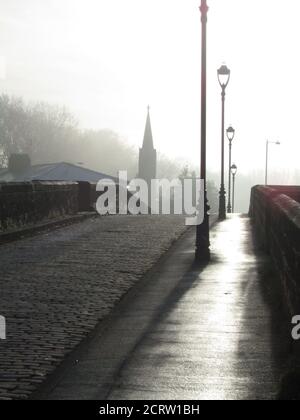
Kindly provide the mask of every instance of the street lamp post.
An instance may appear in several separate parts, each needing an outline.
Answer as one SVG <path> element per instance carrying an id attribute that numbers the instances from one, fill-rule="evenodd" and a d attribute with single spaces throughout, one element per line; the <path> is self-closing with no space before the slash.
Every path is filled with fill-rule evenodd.
<path id="1" fill-rule="evenodd" d="M 201 59 L 201 178 L 204 182 L 204 220 L 202 224 L 197 226 L 196 237 L 196 249 L 195 256 L 197 261 L 202 263 L 210 261 L 210 250 L 209 227 L 209 209 L 206 186 L 206 134 L 207 112 L 206 113 L 207 101 L 206 97 L 207 91 L 207 51 L 206 53 L 207 45 L 207 18 L 208 8 L 206 0 L 201 0 L 200 10 L 201 14 L 202 34 Z"/>
<path id="2" fill-rule="evenodd" d="M 229 171 L 228 190 L 228 205 L 227 210 L 229 214 L 232 212 L 231 199 L 231 176 L 232 156 L 232 143 L 235 135 L 235 131 L 231 125 L 226 131 L 228 140 L 229 140 Z"/>
<path id="3" fill-rule="evenodd" d="M 271 144 L 280 145 L 281 143 L 279 141 L 275 142 L 276 141 L 271 141 L 267 140 L 266 143 L 266 159 L 265 176 L 265 185 L 268 185 L 268 172 L 269 154 L 269 145 Z"/>
<path id="4" fill-rule="evenodd" d="M 234 163 L 231 167 L 232 181 L 233 188 L 232 195 L 232 213 L 234 213 L 235 209 L 235 180 L 237 172 L 237 167 Z"/>
<path id="5" fill-rule="evenodd" d="M 225 147 L 224 143 L 225 143 L 224 139 L 225 123 L 225 91 L 230 79 L 230 71 L 226 65 L 222 65 L 218 71 L 218 78 L 222 91 L 221 95 L 222 99 L 222 122 L 221 145 L 221 183 L 219 203 L 219 220 L 226 220 L 226 196 L 224 176 L 224 153 Z"/>

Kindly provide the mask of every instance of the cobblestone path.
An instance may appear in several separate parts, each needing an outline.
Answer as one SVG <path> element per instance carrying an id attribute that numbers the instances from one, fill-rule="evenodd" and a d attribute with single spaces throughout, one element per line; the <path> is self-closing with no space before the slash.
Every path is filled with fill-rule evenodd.
<path id="1" fill-rule="evenodd" d="M 49 373 L 53 371 L 70 351 L 107 315 L 120 299 L 154 264 L 160 257 L 185 230 L 183 218 L 178 216 L 123 216 L 109 217 L 91 219 L 82 223 L 9 244 L 0 247 L 0 314 L 6 318 L 7 328 L 7 340 L 0 340 L 0 399 L 25 399 L 33 392 Z"/>

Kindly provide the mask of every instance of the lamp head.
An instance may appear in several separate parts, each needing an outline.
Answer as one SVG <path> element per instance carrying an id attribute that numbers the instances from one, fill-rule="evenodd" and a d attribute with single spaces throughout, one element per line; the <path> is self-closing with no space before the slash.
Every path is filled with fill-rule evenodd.
<path id="1" fill-rule="evenodd" d="M 233 127 L 231 125 L 227 130 L 227 132 L 226 130 L 228 140 L 231 142 L 233 141 L 235 135 L 235 131 Z"/>
<path id="2" fill-rule="evenodd" d="M 234 163 L 231 167 L 231 171 L 232 175 L 234 175 L 235 176 L 237 172 L 237 167 Z"/>
<path id="3" fill-rule="evenodd" d="M 218 74 L 218 78 L 220 85 L 222 88 L 226 88 L 229 82 L 231 73 L 228 67 L 224 64 L 219 68 L 217 72 Z"/>

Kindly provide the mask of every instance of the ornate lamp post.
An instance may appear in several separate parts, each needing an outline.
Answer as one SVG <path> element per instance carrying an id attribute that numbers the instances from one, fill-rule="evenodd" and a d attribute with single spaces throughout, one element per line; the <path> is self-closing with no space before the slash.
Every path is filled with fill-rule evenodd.
<path id="1" fill-rule="evenodd" d="M 234 163 L 231 167 L 231 172 L 232 176 L 233 186 L 232 197 L 233 195 L 232 202 L 232 213 L 234 213 L 235 205 L 235 180 L 237 172 L 237 167 Z"/>
<path id="2" fill-rule="evenodd" d="M 222 122 L 221 145 L 221 186 L 220 190 L 219 211 L 219 220 L 226 220 L 226 195 L 224 177 L 224 151 L 225 147 L 224 143 L 225 119 L 225 91 L 230 79 L 230 71 L 226 65 L 222 65 L 218 71 L 218 78 L 222 91 L 221 95 L 222 99 Z"/>
<path id="3" fill-rule="evenodd" d="M 268 170 L 269 154 L 269 145 L 272 144 L 278 145 L 282 144 L 278 141 L 277 142 L 271 141 L 267 141 L 266 144 L 266 159 L 265 176 L 265 185 L 268 185 Z"/>
<path id="4" fill-rule="evenodd" d="M 235 131 L 231 125 L 227 130 L 226 132 L 228 140 L 229 140 L 229 172 L 228 191 L 228 203 L 227 212 L 230 214 L 232 212 L 231 199 L 231 176 L 232 156 L 232 143 L 235 135 Z"/>
<path id="5" fill-rule="evenodd" d="M 201 12 L 202 33 L 201 62 L 201 179 L 204 180 L 205 195 L 204 200 L 205 198 L 204 220 L 201 225 L 197 226 L 196 239 L 196 248 L 195 257 L 198 262 L 208 262 L 210 259 L 210 250 L 209 227 L 209 209 L 207 197 L 206 182 L 206 124 L 207 120 L 206 115 L 207 97 L 206 99 L 207 89 L 207 55 L 206 51 L 207 45 L 207 18 L 208 8 L 206 0 L 201 0 L 200 12 Z"/>

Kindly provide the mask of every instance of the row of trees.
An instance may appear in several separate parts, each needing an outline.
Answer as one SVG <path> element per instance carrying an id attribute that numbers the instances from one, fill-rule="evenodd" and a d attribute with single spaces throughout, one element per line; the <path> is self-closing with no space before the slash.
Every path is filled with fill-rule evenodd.
<path id="1" fill-rule="evenodd" d="M 46 162 L 50 160 L 56 160 L 61 154 L 65 155 L 66 151 L 71 147 L 74 137 L 77 133 L 77 127 L 76 122 L 70 113 L 65 109 L 48 105 L 44 103 L 30 104 L 25 104 L 21 98 L 10 97 L 3 94 L 0 98 L 0 135 L 1 163 L 3 167 L 6 164 L 10 153 L 26 153 L 30 155 L 33 160 L 40 160 Z"/>
<path id="2" fill-rule="evenodd" d="M 10 97 L 3 94 L 0 98 L 0 167 L 6 167 L 10 153 L 25 153 L 29 155 L 33 163 L 50 163 L 62 161 L 81 163 L 90 168 L 109 173 L 115 173 L 119 168 L 126 169 L 133 175 L 136 167 L 136 157 L 132 148 L 122 141 L 116 133 L 108 130 L 91 131 L 89 130 L 83 131 L 78 128 L 78 124 L 74 116 L 64 108 L 43 103 L 27 104 L 20 98 Z"/>
<path id="3" fill-rule="evenodd" d="M 50 105 L 46 103 L 27 104 L 21 98 L 11 97 L 3 94 L 0 98 L 0 167 L 6 167 L 10 153 L 25 153 L 29 155 L 33 163 L 50 163 L 64 161 L 80 163 L 89 168 L 114 175 L 121 169 L 127 170 L 130 176 L 136 176 L 137 170 L 138 153 L 133 147 L 129 145 L 114 132 L 109 130 L 79 130 L 77 122 L 73 115 L 64 108 Z M 160 155 L 158 166 L 158 176 L 172 178 L 177 177 L 181 169 L 181 164 Z"/>
<path id="4" fill-rule="evenodd" d="M 0 167 L 6 167 L 11 153 L 25 153 L 29 155 L 33 163 L 49 163 L 65 161 L 80 164 L 87 167 L 107 174 L 116 175 L 119 170 L 127 170 L 130 177 L 137 176 L 138 158 L 138 152 L 113 131 L 105 130 L 94 131 L 90 130 L 80 130 L 77 122 L 73 115 L 64 108 L 50 105 L 46 103 L 27 104 L 21 98 L 11 97 L 3 94 L 0 98 Z M 160 154 L 158 161 L 158 177 L 171 179 L 181 176 L 196 176 L 194 171 L 185 166 L 182 170 L 182 162 L 171 160 Z M 213 184 L 209 184 L 209 190 L 215 195 Z"/>

